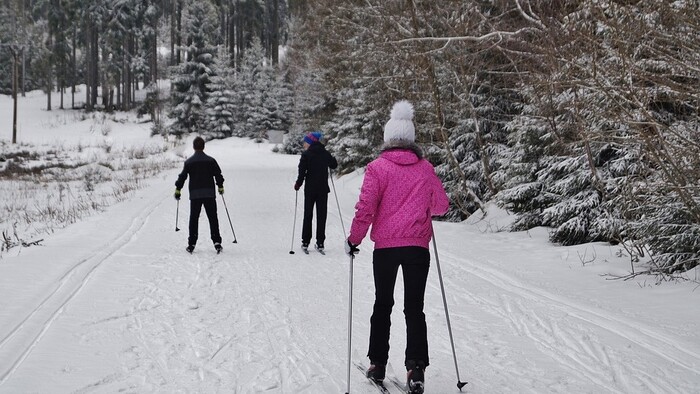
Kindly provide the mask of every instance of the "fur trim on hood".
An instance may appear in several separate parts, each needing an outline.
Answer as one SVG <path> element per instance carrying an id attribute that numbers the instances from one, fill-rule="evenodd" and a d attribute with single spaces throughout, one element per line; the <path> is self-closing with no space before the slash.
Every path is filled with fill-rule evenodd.
<path id="1" fill-rule="evenodd" d="M 395 149 L 404 149 L 413 151 L 419 159 L 423 159 L 423 152 L 421 148 L 414 142 L 406 140 L 390 140 L 382 145 L 381 150 L 382 152 Z"/>

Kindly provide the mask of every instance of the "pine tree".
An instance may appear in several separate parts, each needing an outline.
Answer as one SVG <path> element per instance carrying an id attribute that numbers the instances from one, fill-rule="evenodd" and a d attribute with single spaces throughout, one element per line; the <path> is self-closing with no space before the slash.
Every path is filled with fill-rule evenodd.
<path id="1" fill-rule="evenodd" d="M 272 66 L 266 57 L 259 39 L 254 39 L 252 43 L 241 60 L 241 64 L 234 80 L 234 104 L 235 109 L 234 116 L 238 135 L 246 136 L 252 138 L 262 138 L 268 130 L 284 130 L 289 121 L 289 116 L 287 111 L 291 111 L 289 91 L 276 68 Z"/>
<path id="2" fill-rule="evenodd" d="M 229 59 L 227 54 L 223 53 L 216 57 L 213 67 L 215 75 L 211 80 L 209 97 L 206 103 L 206 111 L 208 118 L 206 130 L 202 133 L 206 139 L 225 138 L 233 135 L 234 120 L 234 104 L 233 100 L 234 94 L 231 88 L 234 76 L 234 70 L 229 64 Z"/>
<path id="3" fill-rule="evenodd" d="M 323 128 L 328 131 L 328 150 L 334 154 L 338 161 L 338 173 L 349 173 L 357 168 L 363 167 L 375 158 L 383 141 L 383 124 L 387 121 L 390 108 L 388 104 L 385 106 L 386 110 L 382 111 L 371 101 L 369 90 L 358 86 L 338 92 L 334 119 L 324 123 Z"/>
<path id="4" fill-rule="evenodd" d="M 187 9 L 185 33 L 190 44 L 185 48 L 187 55 L 187 61 L 173 69 L 172 76 L 171 98 L 173 107 L 169 116 L 175 120 L 170 131 L 171 134 L 180 135 L 195 132 L 203 132 L 207 124 L 207 117 L 205 111 L 205 104 L 209 95 L 209 86 L 213 72 L 211 67 L 215 57 L 216 49 L 212 43 L 216 42 L 217 26 L 218 19 L 215 8 L 207 1 L 192 2 Z"/>
<path id="5" fill-rule="evenodd" d="M 292 123 L 292 113 L 294 108 L 292 92 L 291 88 L 285 77 L 276 66 L 272 66 L 271 71 L 273 72 L 272 81 L 272 85 L 270 88 L 269 93 L 265 98 L 263 104 L 266 109 L 267 115 L 267 130 L 274 130 L 281 131 L 285 133 L 289 131 Z"/>

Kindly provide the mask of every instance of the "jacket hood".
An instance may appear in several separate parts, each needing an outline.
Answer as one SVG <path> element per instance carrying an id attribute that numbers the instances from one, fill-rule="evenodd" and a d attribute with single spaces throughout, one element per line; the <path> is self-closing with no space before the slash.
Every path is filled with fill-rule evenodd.
<path id="1" fill-rule="evenodd" d="M 421 148 L 413 142 L 402 140 L 391 140 L 383 145 L 381 149 L 381 157 L 385 158 L 397 164 L 404 165 L 408 165 L 416 163 L 423 158 L 423 153 Z"/>
<path id="2" fill-rule="evenodd" d="M 323 150 L 325 149 L 325 145 L 320 142 L 317 141 L 310 144 L 308 150 L 310 151 Z"/>

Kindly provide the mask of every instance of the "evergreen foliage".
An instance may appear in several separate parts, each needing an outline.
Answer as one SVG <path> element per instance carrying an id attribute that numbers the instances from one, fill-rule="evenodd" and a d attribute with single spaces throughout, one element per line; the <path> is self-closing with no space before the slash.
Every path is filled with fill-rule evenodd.
<path id="1" fill-rule="evenodd" d="M 293 44 L 288 51 L 282 64 L 284 68 L 285 80 L 289 81 L 290 89 L 292 95 L 291 120 L 290 128 L 282 146 L 282 151 L 289 154 L 299 154 L 303 149 L 301 141 L 305 133 L 315 130 L 326 131 L 325 127 L 333 126 L 323 124 L 331 119 L 336 104 L 335 94 L 327 83 L 325 77 L 326 71 L 317 63 L 319 46 L 310 45 L 297 49 Z M 290 24 L 291 42 L 305 34 L 305 25 L 297 19 Z M 329 149 L 334 146 L 330 144 Z"/>
<path id="2" fill-rule="evenodd" d="M 291 89 L 279 69 L 270 63 L 259 40 L 254 39 L 242 58 L 239 70 L 235 74 L 233 85 L 234 118 L 236 135 L 262 139 L 267 137 L 268 130 L 282 130 L 286 132 L 290 127 L 293 108 Z"/>
<path id="3" fill-rule="evenodd" d="M 336 118 L 325 123 L 323 129 L 328 131 L 329 138 L 328 143 L 329 150 L 335 155 L 338 161 L 338 173 L 342 174 L 350 172 L 369 163 L 379 152 L 378 147 L 383 143 L 383 125 L 388 119 L 388 111 L 382 111 L 372 105 L 371 96 L 363 89 L 347 89 L 338 93 L 335 114 Z M 342 119 L 339 123 L 336 119 Z"/>
<path id="4" fill-rule="evenodd" d="M 230 87 L 233 85 L 234 71 L 229 64 L 228 56 L 224 53 L 216 57 L 213 65 L 214 75 L 209 86 L 210 92 L 206 104 L 206 112 L 208 117 L 207 126 L 201 134 L 205 139 L 215 139 L 233 136 L 234 114 L 233 92 Z"/>
<path id="5" fill-rule="evenodd" d="M 375 156 L 381 143 L 381 130 L 391 103 L 404 97 L 415 104 L 417 133 L 453 201 L 450 217 L 457 220 L 483 209 L 483 201 L 495 200 L 518 215 L 513 230 L 544 226 L 551 228 L 551 241 L 566 245 L 595 241 L 623 243 L 627 251 L 649 252 L 655 264 L 649 271 L 659 273 L 688 270 L 698 264 L 697 226 L 700 222 L 700 140 L 698 132 L 700 97 L 700 30 L 696 28 L 700 13 L 695 3 L 686 1 L 602 2 L 591 0 L 568 2 L 470 2 L 387 1 L 370 7 L 348 0 L 313 0 L 304 10 L 299 27 L 293 27 L 292 66 L 318 72 L 328 90 L 333 92 L 325 125 L 331 138 L 330 150 L 339 155 L 343 172 L 361 167 Z M 310 80 L 297 70 L 294 90 L 303 94 Z M 303 50 L 314 54 L 309 58 L 297 54 Z"/>
<path id="6" fill-rule="evenodd" d="M 152 0 L 44 1 L 10 2 L 0 9 L 0 91 L 9 94 L 14 60 L 23 55 L 20 69 L 24 88 L 49 90 L 85 83 L 85 108 L 130 109 L 139 80 L 146 85 L 158 76 L 157 46 L 171 43 L 171 134 L 200 133 L 211 139 L 238 136 L 262 139 L 269 130 L 285 130 L 284 153 L 300 153 L 303 134 L 321 129 L 331 152 L 337 156 L 342 174 L 358 169 L 376 157 L 383 142 L 383 128 L 393 102 L 405 98 L 414 105 L 417 138 L 442 179 L 452 203 L 448 218 L 457 221 L 484 210 L 485 202 L 494 200 L 517 215 L 513 231 L 547 225 L 553 242 L 566 245 L 600 240 L 622 245 L 633 257 L 650 256 L 649 272 L 661 274 L 687 271 L 700 263 L 700 131 L 700 10 L 692 0 L 598 1 L 439 2 L 424 0 L 389 0 L 370 4 L 351 0 L 309 0 L 290 2 L 274 0 L 156 2 Z M 157 96 L 151 83 L 143 109 L 156 119 Z M 290 45 L 278 60 L 278 45 Z"/>
<path id="7" fill-rule="evenodd" d="M 215 8 L 207 1 L 191 3 L 187 10 L 186 31 L 187 38 L 190 43 L 185 49 L 187 54 L 187 60 L 172 71 L 172 81 L 171 98 L 173 107 L 169 115 L 174 121 L 169 133 L 179 135 L 195 132 L 200 133 L 204 131 L 207 125 L 207 115 L 205 111 L 205 104 L 209 95 L 211 78 L 213 74 L 212 66 L 216 53 L 216 48 L 212 43 L 216 42 L 216 35 L 218 31 L 216 25 L 218 17 Z"/>

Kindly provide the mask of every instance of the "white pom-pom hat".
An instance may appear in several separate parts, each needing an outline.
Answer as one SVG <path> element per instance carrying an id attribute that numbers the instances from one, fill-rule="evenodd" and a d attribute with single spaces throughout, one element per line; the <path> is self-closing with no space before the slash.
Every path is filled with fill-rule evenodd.
<path id="1" fill-rule="evenodd" d="M 412 104 L 405 100 L 403 100 L 395 103 L 391 111 L 390 118 L 384 128 L 384 141 L 387 142 L 394 140 L 404 140 L 414 142 L 415 140 L 415 130 L 413 122 L 414 111 Z"/>

